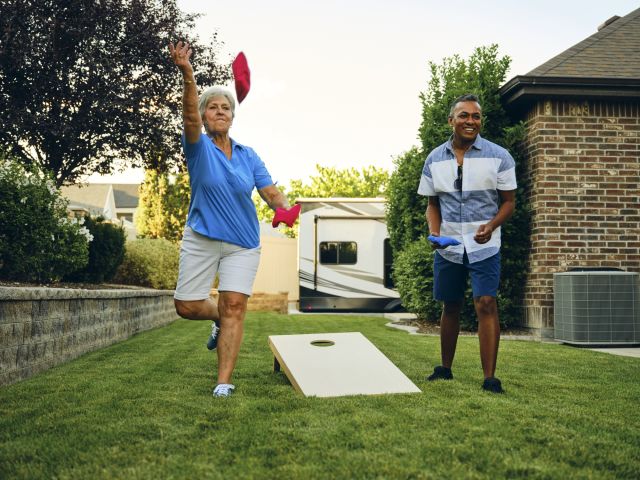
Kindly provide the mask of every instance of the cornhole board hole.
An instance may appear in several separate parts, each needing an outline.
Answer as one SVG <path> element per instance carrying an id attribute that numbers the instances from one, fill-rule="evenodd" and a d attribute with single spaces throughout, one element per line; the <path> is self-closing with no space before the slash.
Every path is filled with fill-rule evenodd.
<path id="1" fill-rule="evenodd" d="M 274 371 L 278 371 L 282 368 L 287 377 L 296 390 L 307 396 L 330 397 L 353 395 L 363 395 L 401 393 L 418 393 L 422 391 L 407 377 L 379 350 L 364 336 L 359 332 L 327 333 L 292 335 L 269 335 L 269 345 L 274 355 Z"/>

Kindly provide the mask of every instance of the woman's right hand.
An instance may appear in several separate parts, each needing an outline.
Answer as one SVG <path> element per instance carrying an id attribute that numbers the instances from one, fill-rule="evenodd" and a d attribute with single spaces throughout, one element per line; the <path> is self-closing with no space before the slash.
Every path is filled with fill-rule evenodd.
<path id="1" fill-rule="evenodd" d="M 179 69 L 184 72 L 185 70 L 188 71 L 192 69 L 190 58 L 192 54 L 192 50 L 187 42 L 178 41 L 175 46 L 171 43 L 169 44 L 169 48 L 172 60 Z"/>
<path id="2" fill-rule="evenodd" d="M 197 143 L 201 135 L 202 121 L 198 108 L 198 98 L 193 69 L 190 60 L 192 54 L 192 50 L 187 42 L 178 41 L 175 46 L 170 42 L 169 47 L 172 60 L 182 73 L 183 87 L 183 94 L 182 103 L 184 127 L 185 136 L 188 143 L 192 144 Z"/>

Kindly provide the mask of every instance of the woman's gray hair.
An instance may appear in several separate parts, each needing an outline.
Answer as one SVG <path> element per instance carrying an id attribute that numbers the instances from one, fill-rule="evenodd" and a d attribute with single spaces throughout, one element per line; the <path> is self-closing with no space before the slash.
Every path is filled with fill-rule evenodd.
<path id="1" fill-rule="evenodd" d="M 205 110 L 210 99 L 215 96 L 224 96 L 228 100 L 230 104 L 233 118 L 235 115 L 235 100 L 231 93 L 226 89 L 222 87 L 218 86 L 214 86 L 205 90 L 200 96 L 198 105 L 199 111 L 201 118 L 205 118 L 204 117 Z"/>

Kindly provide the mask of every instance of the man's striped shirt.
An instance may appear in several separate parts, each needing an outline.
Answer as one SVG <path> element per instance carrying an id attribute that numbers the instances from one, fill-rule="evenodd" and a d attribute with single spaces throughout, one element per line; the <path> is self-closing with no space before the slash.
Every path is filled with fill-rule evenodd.
<path id="1" fill-rule="evenodd" d="M 452 138 L 432 151 L 425 161 L 418 190 L 419 194 L 427 196 L 438 196 L 442 219 L 440 235 L 457 239 L 461 244 L 436 251 L 449 261 L 462 264 L 465 249 L 470 263 L 481 261 L 498 253 L 500 247 L 501 227 L 494 229 L 490 240 L 484 244 L 475 243 L 474 236 L 479 226 L 487 223 L 497 214 L 500 201 L 498 190 L 511 191 L 517 188 L 515 173 L 515 162 L 507 150 L 478 136 L 465 154 L 462 170 L 462 190 L 456 189 L 455 182 L 458 175 L 458 166 L 452 144 Z"/>

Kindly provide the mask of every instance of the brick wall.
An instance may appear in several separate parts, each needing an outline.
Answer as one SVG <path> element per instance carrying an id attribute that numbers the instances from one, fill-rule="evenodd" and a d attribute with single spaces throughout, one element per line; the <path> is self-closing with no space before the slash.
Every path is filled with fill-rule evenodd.
<path id="1" fill-rule="evenodd" d="M 526 148 L 528 173 L 523 183 L 528 183 L 528 194 L 532 212 L 532 248 L 526 289 L 524 325 L 537 330 L 544 337 L 553 336 L 553 274 L 577 266 L 602 267 L 615 267 L 630 271 L 640 271 L 640 103 L 590 101 L 576 102 L 549 100 L 534 104 L 526 119 L 527 135 Z"/>
<path id="2" fill-rule="evenodd" d="M 284 314 L 288 314 L 288 292 L 268 293 L 257 292 L 252 295 L 249 300 L 247 309 L 250 311 L 269 311 Z"/>
<path id="3" fill-rule="evenodd" d="M 125 339 L 139 332 L 168 324 L 177 318 L 173 302 L 173 291 L 143 290 L 73 290 L 69 289 L 0 287 L 0 386 L 10 384 L 96 349 L 104 347 Z"/>
<path id="4" fill-rule="evenodd" d="M 247 311 L 266 311 L 287 314 L 288 312 L 289 293 L 287 292 L 272 293 L 262 292 L 253 292 L 248 301 Z M 211 297 L 218 301 L 218 293 L 217 289 L 213 288 L 210 293 Z"/>

